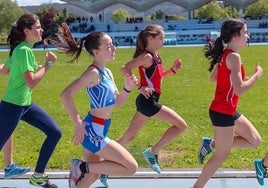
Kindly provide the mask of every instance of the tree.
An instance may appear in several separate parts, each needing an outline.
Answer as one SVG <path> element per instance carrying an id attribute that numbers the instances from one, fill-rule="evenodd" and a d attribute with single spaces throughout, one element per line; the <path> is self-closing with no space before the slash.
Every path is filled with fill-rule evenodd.
<path id="1" fill-rule="evenodd" d="M 116 23 L 121 22 L 125 22 L 127 18 L 130 18 L 131 16 L 131 15 L 128 11 L 121 9 L 117 10 L 115 10 L 112 14 L 112 20 Z"/>
<path id="2" fill-rule="evenodd" d="M 229 16 L 230 17 L 235 18 L 239 17 L 239 11 L 234 7 L 229 5 L 225 7 L 225 9 L 227 13 Z"/>
<path id="3" fill-rule="evenodd" d="M 45 38 L 53 36 L 56 31 L 57 33 L 57 29 L 58 27 L 56 23 L 55 25 L 55 17 L 58 13 L 59 15 L 59 10 L 51 6 L 42 6 L 34 13 L 39 16 L 40 20 L 40 22 L 44 31 L 43 34 L 43 38 Z"/>
<path id="4" fill-rule="evenodd" d="M 187 17 L 181 15 L 169 14 L 168 17 L 169 20 L 187 20 Z"/>
<path id="5" fill-rule="evenodd" d="M 155 12 L 155 17 L 157 20 L 161 20 L 162 19 L 164 14 L 166 14 L 160 9 Z"/>
<path id="6" fill-rule="evenodd" d="M 245 9 L 245 14 L 244 12 L 245 17 L 249 17 L 253 19 L 258 19 L 263 17 L 267 17 L 268 15 L 268 0 L 260 0 L 255 3 L 249 6 Z"/>
<path id="7" fill-rule="evenodd" d="M 61 11 L 58 9 L 52 6 L 51 6 L 46 5 L 42 6 L 34 13 L 39 16 L 41 25 L 44 30 L 43 34 L 43 38 L 54 38 L 54 37 L 58 30 L 58 28 L 62 23 L 67 21 L 69 19 L 67 18 L 73 17 L 65 7 L 63 10 L 64 11 Z"/>
<path id="8" fill-rule="evenodd" d="M 210 18 L 217 19 L 221 19 L 230 17 L 225 9 L 216 2 L 218 1 L 213 1 L 208 4 L 203 6 L 200 8 L 196 10 L 196 15 L 194 16 L 198 19 L 206 19 Z"/>
<path id="9" fill-rule="evenodd" d="M 151 15 L 149 15 L 149 18 L 148 16 L 149 20 L 161 20 L 162 19 L 164 14 L 166 14 L 160 9 L 158 10 L 154 13 Z"/>
<path id="10" fill-rule="evenodd" d="M 17 20 L 24 12 L 23 9 L 19 8 L 19 6 L 14 2 L 10 0 L 1 0 L 0 3 L 0 34 L 7 34 L 9 31 L 11 27 L 11 24 Z"/>

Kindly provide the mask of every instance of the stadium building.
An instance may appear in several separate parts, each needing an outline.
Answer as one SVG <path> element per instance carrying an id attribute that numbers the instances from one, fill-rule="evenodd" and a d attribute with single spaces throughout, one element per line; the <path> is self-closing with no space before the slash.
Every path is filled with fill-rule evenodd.
<path id="1" fill-rule="evenodd" d="M 73 33 L 74 37 L 78 39 L 88 34 L 88 32 L 95 30 L 100 31 L 109 32 L 109 34 L 114 40 L 117 45 L 123 46 L 135 44 L 135 38 L 139 31 L 147 25 L 151 23 L 156 23 L 163 26 L 165 33 L 165 45 L 195 44 L 204 44 L 208 39 L 213 41 L 219 34 L 223 20 L 198 20 L 192 19 L 194 10 L 208 4 L 212 0 L 169 0 L 168 2 L 173 3 L 183 8 L 189 12 L 189 20 L 168 20 L 168 23 L 165 19 L 158 21 L 140 21 L 128 23 L 116 23 L 105 20 L 93 23 L 87 22 L 84 23 L 83 29 L 81 32 L 81 23 L 72 23 L 69 25 Z M 138 12 L 143 12 L 153 7 L 167 1 L 159 0 L 83 0 L 61 0 L 63 1 L 81 8 L 93 14 L 97 14 L 101 17 L 101 12 L 105 9 L 116 4 L 122 4 L 133 9 Z M 246 20 L 251 35 L 250 42 L 268 42 L 268 32 L 267 19 L 256 20 L 252 20 Z M 257 1 L 258 0 L 223 0 L 222 2 L 230 4 L 239 10 L 241 15 L 244 8 Z"/>

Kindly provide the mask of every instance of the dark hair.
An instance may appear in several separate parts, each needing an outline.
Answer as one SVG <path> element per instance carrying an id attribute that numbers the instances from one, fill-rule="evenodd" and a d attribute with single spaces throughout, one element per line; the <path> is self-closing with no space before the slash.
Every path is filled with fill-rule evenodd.
<path id="1" fill-rule="evenodd" d="M 138 56 L 143 53 L 148 43 L 148 40 L 147 40 L 149 36 L 155 37 L 160 34 L 161 31 L 163 31 L 163 27 L 159 25 L 155 24 L 151 24 L 147 26 L 142 31 L 141 30 L 137 36 L 136 46 L 136 50 L 133 57 L 134 58 Z"/>
<path id="2" fill-rule="evenodd" d="M 243 19 L 226 19 L 222 24 L 221 29 L 221 33 L 220 35 L 213 44 L 209 43 L 205 45 L 204 49 L 204 53 L 206 58 L 211 59 L 210 64 L 210 66 L 208 70 L 209 71 L 211 72 L 216 64 L 219 63 L 224 50 L 224 44 L 222 43 L 226 43 L 230 42 L 233 36 L 240 36 L 240 32 L 243 28 L 245 24 L 245 20 Z"/>
<path id="3" fill-rule="evenodd" d="M 23 14 L 17 21 L 13 23 L 9 34 L 7 40 L 10 46 L 10 50 L 9 54 L 10 58 L 14 50 L 18 44 L 25 40 L 26 37 L 24 33 L 24 29 L 31 29 L 34 24 L 39 20 L 39 17 L 37 15 L 28 13 L 27 14 Z"/>
<path id="4" fill-rule="evenodd" d="M 85 48 L 90 55 L 94 56 L 93 51 L 95 49 L 99 49 L 100 43 L 100 39 L 106 34 L 102 32 L 92 32 L 86 36 L 77 41 L 74 39 L 68 26 L 66 23 L 62 23 L 62 25 L 59 29 L 57 35 L 57 39 L 51 41 L 60 51 L 66 54 L 71 56 L 73 58 L 69 61 L 72 62 L 78 60 L 79 57 L 82 51 L 84 45 Z"/>

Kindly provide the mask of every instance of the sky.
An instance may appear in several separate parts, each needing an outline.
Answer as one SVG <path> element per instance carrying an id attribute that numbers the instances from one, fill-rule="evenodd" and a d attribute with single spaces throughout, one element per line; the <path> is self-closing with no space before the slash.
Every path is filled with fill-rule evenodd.
<path id="1" fill-rule="evenodd" d="M 48 4 L 49 3 L 61 3 L 61 1 L 59 0 L 12 0 L 18 2 L 18 5 L 21 6 L 25 6 L 36 5 L 40 5 L 44 3 Z"/>

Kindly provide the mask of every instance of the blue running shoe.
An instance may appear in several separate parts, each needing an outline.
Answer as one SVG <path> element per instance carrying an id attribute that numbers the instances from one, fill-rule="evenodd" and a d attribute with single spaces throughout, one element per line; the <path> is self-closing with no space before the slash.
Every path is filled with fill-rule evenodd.
<path id="1" fill-rule="evenodd" d="M 21 176 L 30 171 L 30 168 L 28 167 L 22 167 L 15 164 L 12 164 L 9 169 L 6 169 L 5 167 L 4 172 L 4 176 L 7 180 L 8 179 L 16 177 Z"/>
<path id="2" fill-rule="evenodd" d="M 205 158 L 208 154 L 212 152 L 211 145 L 210 147 L 212 140 L 211 138 L 203 137 L 202 139 L 202 143 L 199 149 L 198 155 L 198 159 L 200 164 L 203 164 L 203 162 Z"/>
<path id="3" fill-rule="evenodd" d="M 100 178 L 100 182 L 105 186 L 103 187 L 108 187 L 109 186 L 108 181 L 108 175 L 106 174 L 101 174 L 99 180 Z"/>
<path id="4" fill-rule="evenodd" d="M 264 168 L 262 164 L 262 159 L 256 159 L 255 161 L 254 159 L 254 164 L 256 173 L 256 177 L 258 181 L 258 182 L 260 185 L 264 185 L 264 178 L 265 178 L 267 173 L 267 169 Z"/>
<path id="5" fill-rule="evenodd" d="M 149 148 L 147 149 L 143 152 L 143 154 L 145 158 L 149 164 L 151 168 L 159 174 L 160 174 L 162 170 L 160 168 L 158 164 L 158 155 L 152 154 L 151 155 L 150 150 Z"/>

